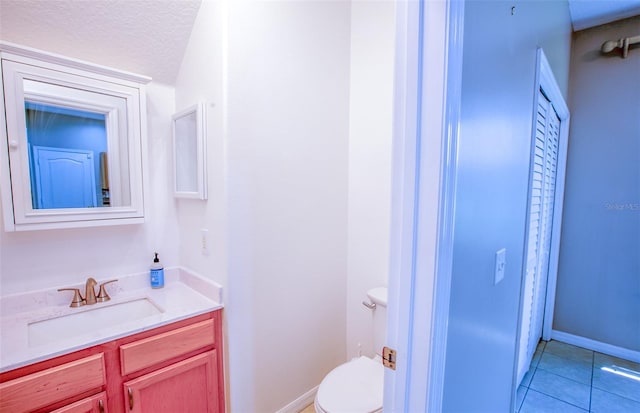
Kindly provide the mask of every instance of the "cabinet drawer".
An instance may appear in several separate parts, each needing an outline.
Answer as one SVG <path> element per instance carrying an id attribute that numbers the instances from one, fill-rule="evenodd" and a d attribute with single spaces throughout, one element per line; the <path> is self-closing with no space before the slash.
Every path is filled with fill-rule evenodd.
<path id="1" fill-rule="evenodd" d="M 50 413 L 108 413 L 107 406 L 107 397 L 106 392 L 102 392 L 98 394 L 87 398 L 86 398 L 74 403 L 55 410 Z"/>
<path id="2" fill-rule="evenodd" d="M 214 345 L 215 343 L 214 332 L 214 320 L 207 320 L 172 331 L 120 346 L 120 355 L 122 376 L 124 376 L 140 370 L 204 347 Z"/>
<path id="3" fill-rule="evenodd" d="M 88 391 L 101 389 L 106 383 L 103 353 L 98 354 L 28 375 L 0 384 L 0 412 L 26 412 L 41 408 Z"/>

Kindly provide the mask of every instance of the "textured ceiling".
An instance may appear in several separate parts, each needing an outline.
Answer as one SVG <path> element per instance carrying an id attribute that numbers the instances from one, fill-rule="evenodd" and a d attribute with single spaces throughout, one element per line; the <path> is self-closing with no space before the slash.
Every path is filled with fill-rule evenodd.
<path id="1" fill-rule="evenodd" d="M 198 11 L 202 0 L 0 0 L 0 40 L 11 42 L 149 76 L 156 81 L 173 85 Z M 574 29 L 579 30 L 640 13 L 640 0 L 569 0 Z"/>
<path id="2" fill-rule="evenodd" d="M 201 0 L 0 0 L 0 39 L 6 41 L 152 77 L 155 81 L 173 85 L 182 59 Z"/>

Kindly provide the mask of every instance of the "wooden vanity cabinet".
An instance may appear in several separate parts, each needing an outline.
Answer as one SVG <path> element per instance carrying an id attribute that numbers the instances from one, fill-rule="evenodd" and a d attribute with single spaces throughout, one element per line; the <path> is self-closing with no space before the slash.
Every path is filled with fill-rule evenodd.
<path id="1" fill-rule="evenodd" d="M 175 413 L 179 412 L 220 413 L 225 412 L 222 357 L 221 310 L 212 312 L 133 335 L 0 374 L 0 412 L 5 413 L 152 413 Z"/>

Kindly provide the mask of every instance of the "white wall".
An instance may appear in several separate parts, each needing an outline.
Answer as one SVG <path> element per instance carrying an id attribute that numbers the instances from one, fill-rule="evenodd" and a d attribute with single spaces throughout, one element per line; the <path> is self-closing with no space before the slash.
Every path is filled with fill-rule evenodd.
<path id="1" fill-rule="evenodd" d="M 567 91 L 571 28 L 568 6 L 565 1 L 528 1 L 510 2 L 490 1 L 466 1 L 465 9 L 461 118 L 458 153 L 458 165 L 450 313 L 448 325 L 444 399 L 443 410 L 447 412 L 509 411 L 514 391 L 514 370 L 519 314 L 529 172 L 536 58 L 536 48 L 542 45 L 562 91 Z M 505 278 L 498 285 L 493 285 L 495 252 L 502 248 L 507 249 Z"/>
<path id="2" fill-rule="evenodd" d="M 621 59 L 619 50 L 608 55 L 601 55 L 600 48 L 605 41 L 634 36 L 640 33 L 640 16 L 574 33 L 572 50 L 570 107 L 572 112 L 559 269 L 553 329 L 635 351 L 640 351 L 640 70 L 640 49 L 631 49 L 627 58 Z"/>
<path id="3" fill-rule="evenodd" d="M 148 142 L 147 149 L 149 163 L 146 172 L 148 176 L 148 187 L 145 194 L 146 222 L 142 224 L 105 227 L 19 232 L 0 232 L 0 280 L 1 294 L 6 295 L 36 289 L 57 287 L 80 283 L 90 276 L 100 280 L 136 272 L 146 271 L 152 262 L 154 251 L 158 251 L 165 266 L 178 265 L 177 247 L 178 243 L 177 222 L 175 218 L 175 210 L 169 194 L 170 139 L 171 135 L 170 115 L 174 110 L 174 91 L 172 87 L 152 82 L 147 89 Z"/>
<path id="4" fill-rule="evenodd" d="M 231 327 L 229 339 L 232 409 L 239 412 L 274 412 L 318 384 L 327 372 L 345 359 L 346 303 L 347 182 L 350 4 L 346 2 L 239 1 L 229 3 L 228 119 L 229 271 L 227 317 Z"/>
<path id="5" fill-rule="evenodd" d="M 225 115 L 226 107 L 223 78 L 225 67 L 226 39 L 226 8 L 223 1 L 204 1 L 196 18 L 177 78 L 175 95 L 176 111 L 182 110 L 200 101 L 207 102 L 207 152 L 208 200 L 176 199 L 175 202 L 179 225 L 180 241 L 179 249 L 180 263 L 202 275 L 217 281 L 223 286 L 227 286 L 226 210 L 226 123 Z M 202 253 L 201 229 L 208 229 L 208 255 Z"/>
<path id="6" fill-rule="evenodd" d="M 391 1 L 369 2 L 359 1 L 351 3 L 351 39 L 349 125 L 348 248 L 347 312 L 347 357 L 351 358 L 362 354 L 371 356 L 382 349 L 374 349 L 372 339 L 372 313 L 360 303 L 366 299 L 366 290 L 387 284 L 389 250 L 391 150 L 395 21 L 395 5 Z"/>
<path id="7" fill-rule="evenodd" d="M 225 287 L 226 347 L 231 410 L 241 412 L 273 412 L 317 385 L 328 371 L 345 360 L 346 298 L 348 110 L 349 76 L 349 2 L 265 2 L 258 1 L 204 2 L 197 18 L 176 84 L 176 105 L 179 109 L 201 98 L 212 104 L 208 125 L 209 201 L 178 201 L 182 264 L 222 283 Z M 209 228 L 211 256 L 200 254 L 200 228 Z"/>
<path id="8" fill-rule="evenodd" d="M 223 304 L 228 304 L 226 293 L 228 286 L 227 259 L 228 255 L 227 242 L 226 144 L 227 140 L 226 121 L 226 96 L 224 80 L 226 68 L 226 29 L 227 17 L 226 2 L 204 0 L 195 21 L 176 80 L 175 101 L 176 111 L 180 111 L 200 101 L 206 102 L 207 120 L 207 158 L 208 200 L 175 199 L 180 243 L 178 249 L 180 264 L 223 285 Z M 229 327 L 225 316 L 223 323 L 224 344 L 227 348 L 224 353 L 226 396 L 227 407 L 230 405 L 229 392 L 229 354 L 234 351 L 228 347 Z M 207 253 L 202 252 L 202 228 L 207 230 Z"/>

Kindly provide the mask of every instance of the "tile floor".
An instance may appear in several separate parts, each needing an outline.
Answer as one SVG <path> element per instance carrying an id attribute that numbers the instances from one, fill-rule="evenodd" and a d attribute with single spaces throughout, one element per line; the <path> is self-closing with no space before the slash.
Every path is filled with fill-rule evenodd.
<path id="1" fill-rule="evenodd" d="M 535 354 L 529 372 L 525 375 L 517 393 L 516 413 L 560 412 L 565 413 L 581 412 L 614 413 L 640 412 L 640 364 L 602 354 L 553 340 L 549 342 L 541 341 Z M 628 373 L 638 379 L 632 379 L 603 370 L 603 366 L 613 368 L 614 365 L 618 371 Z"/>
<path id="2" fill-rule="evenodd" d="M 640 380 L 640 364 L 552 340 L 548 342 L 540 341 L 529 371 L 525 376 L 517 392 L 516 413 L 640 413 L 640 381 L 628 378 L 602 370 L 602 367 L 616 366 L 620 371 L 629 373 Z M 313 404 L 304 409 L 299 413 L 315 413 Z"/>
<path id="3" fill-rule="evenodd" d="M 299 412 L 300 413 L 316 413 L 315 409 L 313 404 L 311 404 Z"/>

